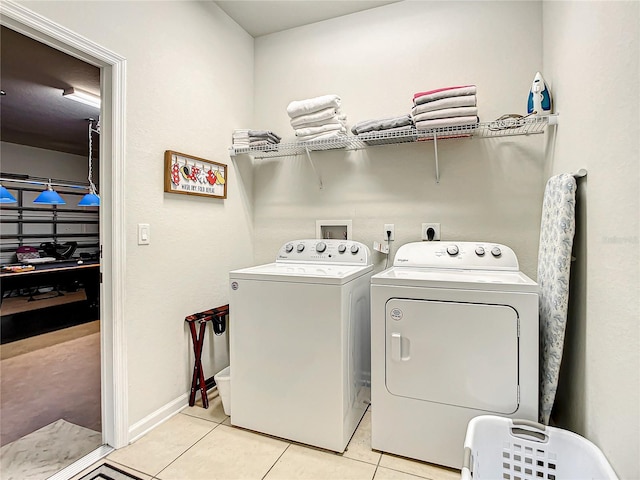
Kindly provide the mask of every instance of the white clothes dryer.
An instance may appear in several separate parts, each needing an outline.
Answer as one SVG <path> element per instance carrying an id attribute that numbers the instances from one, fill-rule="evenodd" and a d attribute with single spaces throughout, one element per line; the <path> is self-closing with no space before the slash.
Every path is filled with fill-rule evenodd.
<path id="1" fill-rule="evenodd" d="M 461 468 L 467 424 L 475 415 L 492 414 L 538 421 L 538 303 L 537 284 L 520 271 L 515 252 L 505 245 L 473 242 L 417 242 L 404 245 L 398 249 L 392 267 L 372 277 L 372 447 L 378 450 L 455 468 Z"/>
<path id="2" fill-rule="evenodd" d="M 370 280 L 373 270 L 368 246 L 352 241 L 307 239 L 289 242 L 281 247 L 274 263 L 234 271 L 230 272 L 231 291 L 230 308 L 231 421 L 232 425 L 343 453 L 370 401 Z"/>

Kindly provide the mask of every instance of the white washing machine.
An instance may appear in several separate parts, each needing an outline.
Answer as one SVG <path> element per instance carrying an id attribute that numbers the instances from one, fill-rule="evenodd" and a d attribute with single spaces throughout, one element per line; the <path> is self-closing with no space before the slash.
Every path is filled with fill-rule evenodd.
<path id="1" fill-rule="evenodd" d="M 378 450 L 455 468 L 461 468 L 464 449 L 463 445 L 468 421 L 477 415 L 492 414 L 538 421 L 538 285 L 520 271 L 516 255 L 509 247 L 497 244 L 469 242 L 416 242 L 399 247 L 392 267 L 372 277 L 372 447 Z"/>
<path id="2" fill-rule="evenodd" d="M 370 402 L 370 280 L 373 268 L 368 247 L 358 242 L 314 239 L 291 241 L 281 247 L 274 263 L 234 271 L 230 272 L 231 291 L 230 306 L 231 424 L 329 450 L 343 452 Z"/>

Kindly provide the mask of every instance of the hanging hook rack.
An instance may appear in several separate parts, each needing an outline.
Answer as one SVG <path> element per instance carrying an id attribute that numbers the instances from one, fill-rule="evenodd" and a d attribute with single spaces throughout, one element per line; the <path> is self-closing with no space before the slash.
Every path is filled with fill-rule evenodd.
<path id="1" fill-rule="evenodd" d="M 587 176 L 587 172 L 588 173 L 586 169 L 582 168 L 583 169 L 580 169 L 576 172 L 572 174 L 576 179 L 582 178 Z"/>

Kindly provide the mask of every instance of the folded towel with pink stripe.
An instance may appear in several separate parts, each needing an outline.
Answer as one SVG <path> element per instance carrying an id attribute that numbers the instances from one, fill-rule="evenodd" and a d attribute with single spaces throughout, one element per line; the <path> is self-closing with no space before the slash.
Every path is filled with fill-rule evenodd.
<path id="1" fill-rule="evenodd" d="M 477 116 L 477 107 L 457 107 L 455 108 L 451 108 L 426 112 L 413 116 L 414 123 L 420 122 L 426 120 L 430 120 L 437 119 L 458 117 L 473 116 Z"/>
<path id="2" fill-rule="evenodd" d="M 413 107 L 411 113 L 413 116 L 432 111 L 463 107 L 476 107 L 476 94 L 471 95 L 466 95 L 441 99 L 423 103 Z"/>
<path id="3" fill-rule="evenodd" d="M 474 125 L 479 122 L 478 111 L 476 104 L 476 85 L 465 85 L 464 86 L 446 87 L 433 90 L 415 93 L 413 99 L 414 106 L 411 111 L 411 115 L 417 130 L 427 130 L 454 127 L 465 127 Z"/>
<path id="4" fill-rule="evenodd" d="M 477 116 L 465 116 L 463 117 L 443 118 L 437 119 L 420 121 L 415 123 L 417 130 L 428 130 L 438 128 L 454 127 L 471 126 L 477 124 L 479 120 Z"/>
<path id="5" fill-rule="evenodd" d="M 448 87 L 422 92 L 418 92 L 414 94 L 414 104 L 417 105 L 441 99 L 467 95 L 476 95 L 476 85 L 467 85 L 465 86 Z"/>

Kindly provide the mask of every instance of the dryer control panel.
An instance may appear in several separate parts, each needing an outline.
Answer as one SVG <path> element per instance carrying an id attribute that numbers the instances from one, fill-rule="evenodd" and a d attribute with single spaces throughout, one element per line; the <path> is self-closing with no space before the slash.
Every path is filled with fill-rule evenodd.
<path id="1" fill-rule="evenodd" d="M 501 244 L 478 242 L 414 242 L 401 246 L 394 257 L 394 266 L 403 267 L 445 268 L 479 270 L 496 270 L 519 271 L 518 261 L 514 251 L 509 247 Z"/>
<path id="2" fill-rule="evenodd" d="M 369 248 L 365 245 L 359 242 L 348 240 L 326 239 L 303 239 L 288 242 L 279 249 L 276 259 L 276 263 L 302 263 L 325 264 L 352 265 L 371 265 L 371 256 Z"/>

